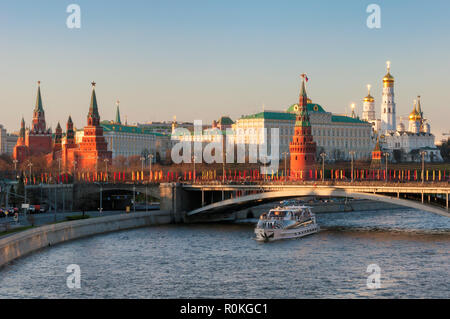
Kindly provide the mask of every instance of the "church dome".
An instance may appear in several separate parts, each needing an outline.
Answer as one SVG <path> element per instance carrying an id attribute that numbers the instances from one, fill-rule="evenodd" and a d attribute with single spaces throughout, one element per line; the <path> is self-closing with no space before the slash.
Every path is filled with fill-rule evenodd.
<path id="1" fill-rule="evenodd" d="M 394 82 L 395 79 L 394 78 L 390 73 L 389 71 L 384 77 L 383 80 L 383 82 Z"/>
<path id="2" fill-rule="evenodd" d="M 409 118 L 410 121 L 419 121 L 421 120 L 421 116 L 419 112 L 417 110 L 416 105 L 416 101 L 414 104 L 414 108 L 412 112 L 410 113 Z"/>
<path id="3" fill-rule="evenodd" d="M 386 87 L 393 87 L 394 83 L 394 78 L 390 73 L 390 61 L 387 61 L 387 74 L 384 76 L 383 81 L 383 86 Z"/>
<path id="4" fill-rule="evenodd" d="M 397 131 L 400 132 L 404 132 L 405 130 L 405 125 L 403 123 L 399 123 L 397 126 Z"/>
<path id="5" fill-rule="evenodd" d="M 368 95 L 364 98 L 364 102 L 374 102 L 374 99 L 370 94 Z"/>

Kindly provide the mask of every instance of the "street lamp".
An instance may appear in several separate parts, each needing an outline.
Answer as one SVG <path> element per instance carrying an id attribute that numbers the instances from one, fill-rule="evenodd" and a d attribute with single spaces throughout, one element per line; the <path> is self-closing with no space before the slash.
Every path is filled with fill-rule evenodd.
<path id="1" fill-rule="evenodd" d="M 77 162 L 78 161 L 73 161 L 73 180 L 75 181 L 76 168 Z"/>
<path id="2" fill-rule="evenodd" d="M 193 166 L 193 178 L 195 184 L 196 176 L 196 165 L 195 167 L 196 161 L 196 156 L 195 152 L 193 156 L 192 154 Z"/>
<path id="3" fill-rule="evenodd" d="M 100 189 L 99 196 L 99 202 L 100 200 L 99 207 L 100 205 L 99 209 L 99 212 L 102 213 L 103 209 L 103 200 L 102 191 L 103 191 L 102 187 L 102 183 L 100 182 L 94 184 L 99 185 Z"/>
<path id="4" fill-rule="evenodd" d="M 17 179 L 18 177 L 17 172 L 17 168 L 18 160 L 16 159 L 13 160 L 14 165 L 14 169 L 16 177 Z"/>
<path id="5" fill-rule="evenodd" d="M 58 168 L 59 166 L 58 170 L 59 168 L 58 174 L 58 178 L 60 181 L 61 177 L 61 160 L 63 159 L 59 158 L 57 159 L 58 163 Z"/>
<path id="6" fill-rule="evenodd" d="M 153 154 L 149 154 L 148 156 L 149 160 L 149 174 L 151 174 L 152 168 Z"/>
<path id="7" fill-rule="evenodd" d="M 349 151 L 349 153 L 351 157 L 351 180 L 353 184 L 354 181 L 354 159 L 355 151 Z"/>
<path id="8" fill-rule="evenodd" d="M 422 157 L 422 174 L 421 172 L 422 178 L 422 184 L 424 183 L 424 179 L 425 175 L 424 177 L 425 163 L 425 155 L 427 155 L 427 152 L 425 151 L 421 151 L 420 154 Z"/>
<path id="9" fill-rule="evenodd" d="M 322 182 L 324 182 L 325 175 L 324 166 L 325 157 L 327 157 L 327 154 L 324 152 L 323 151 L 320 155 L 322 159 Z"/>
<path id="10" fill-rule="evenodd" d="M 109 179 L 108 176 L 108 165 L 109 159 L 104 159 L 106 172 L 106 179 L 107 183 Z"/>
<path id="11" fill-rule="evenodd" d="M 226 154 L 225 143 L 225 136 L 223 132 L 222 137 L 222 166 L 223 170 L 222 175 L 222 183 L 225 184 L 225 174 L 226 176 L 225 169 Z"/>
<path id="12" fill-rule="evenodd" d="M 31 181 L 32 169 L 33 164 L 30 160 L 28 164 L 29 170 L 30 181 Z"/>
<path id="13" fill-rule="evenodd" d="M 383 154 L 385 157 L 385 179 L 386 183 L 388 179 L 388 159 L 390 155 L 390 153 L 386 152 Z"/>
<path id="14" fill-rule="evenodd" d="M 146 159 L 144 156 L 142 156 L 140 157 L 141 163 L 141 173 L 144 169 L 144 163 Z"/>
<path id="15" fill-rule="evenodd" d="M 287 181 L 287 157 L 289 153 L 290 152 L 283 152 L 282 154 L 284 157 L 284 169 L 285 181 Z"/>

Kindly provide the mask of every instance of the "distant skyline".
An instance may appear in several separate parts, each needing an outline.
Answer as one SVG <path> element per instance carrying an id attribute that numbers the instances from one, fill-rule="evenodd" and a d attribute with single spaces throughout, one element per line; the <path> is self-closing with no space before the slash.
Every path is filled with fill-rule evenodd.
<path id="1" fill-rule="evenodd" d="M 284 110 L 298 100 L 301 73 L 308 73 L 307 91 L 311 99 L 332 113 L 351 114 L 350 104 L 355 103 L 357 114 L 362 115 L 362 100 L 367 94 L 366 84 L 371 84 L 378 118 L 380 114 L 382 79 L 386 72 L 386 60 L 392 61 L 391 72 L 395 79 L 397 115 L 406 119 L 413 107 L 413 100 L 420 94 L 425 116 L 430 122 L 437 141 L 450 129 L 450 57 L 450 2 L 446 0 L 422 1 L 247 1 L 142 1 L 116 2 L 103 0 L 39 1 L 2 1 L 0 5 L 0 35 L 3 45 L 0 51 L 0 82 L 3 110 L 0 122 L 10 132 L 19 130 L 21 117 L 30 125 L 37 89 L 37 81 L 41 80 L 41 89 L 47 124 L 54 129 L 59 120 L 63 128 L 70 114 L 77 129 L 85 125 L 89 106 L 92 80 L 97 82 L 96 91 L 102 120 L 114 120 L 116 110 L 116 100 L 120 100 L 121 118 L 129 123 L 170 120 L 176 115 L 179 121 L 203 120 L 205 124 L 226 114 L 234 120 L 244 115 L 266 110 Z M 68 29 L 66 8 L 71 2 L 81 6 L 81 29 Z M 371 2 L 381 6 L 381 29 L 368 29 L 366 8 Z"/>

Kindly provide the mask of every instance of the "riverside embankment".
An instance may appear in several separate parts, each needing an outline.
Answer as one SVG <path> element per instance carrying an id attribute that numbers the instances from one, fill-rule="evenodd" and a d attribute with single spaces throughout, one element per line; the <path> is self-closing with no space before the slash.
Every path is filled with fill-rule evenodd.
<path id="1" fill-rule="evenodd" d="M 30 229 L 11 235 L 0 238 L 0 267 L 9 262 L 39 249 L 67 241 L 89 236 L 116 231 L 156 225 L 167 224 L 171 223 L 171 216 L 169 212 L 163 211 L 153 211 L 148 213 L 143 212 L 110 216 L 53 224 Z"/>

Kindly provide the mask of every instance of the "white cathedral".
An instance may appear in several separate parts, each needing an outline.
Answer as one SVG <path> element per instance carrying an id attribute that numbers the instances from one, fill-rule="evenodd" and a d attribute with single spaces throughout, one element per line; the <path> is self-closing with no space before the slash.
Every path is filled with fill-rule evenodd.
<path id="1" fill-rule="evenodd" d="M 417 162 L 421 161 L 423 155 L 426 162 L 439 162 L 443 161 L 442 157 L 439 150 L 435 144 L 435 137 L 431 132 L 431 126 L 424 117 L 419 95 L 414 102 L 414 108 L 409 117 L 408 131 L 402 121 L 396 126 L 396 105 L 394 99 L 394 78 L 390 73 L 390 63 L 388 60 L 387 65 L 387 73 L 383 79 L 383 87 L 381 107 L 381 119 L 376 119 L 375 104 L 375 100 L 370 94 L 370 85 L 368 85 L 369 94 L 364 99 L 362 119 L 372 123 L 374 135 L 378 136 L 380 139 L 382 150 L 390 154 L 390 161 L 412 161 Z"/>

